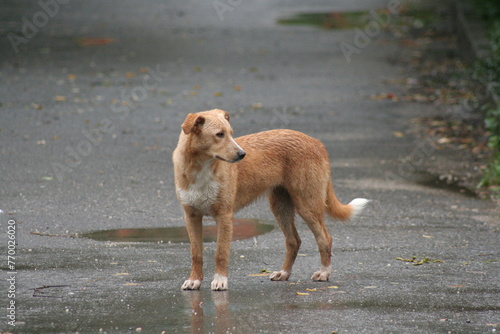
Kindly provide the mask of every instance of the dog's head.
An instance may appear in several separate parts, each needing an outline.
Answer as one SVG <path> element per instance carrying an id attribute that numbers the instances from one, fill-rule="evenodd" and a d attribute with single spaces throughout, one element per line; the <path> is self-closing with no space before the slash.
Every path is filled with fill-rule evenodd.
<path id="1" fill-rule="evenodd" d="M 233 163 L 243 159 L 246 153 L 234 140 L 232 136 L 233 131 L 229 123 L 229 114 L 223 110 L 215 109 L 210 111 L 200 112 L 195 114 L 191 113 L 187 116 L 181 127 L 184 134 L 190 136 L 190 148 L 194 153 L 203 154 L 228 162 Z"/>

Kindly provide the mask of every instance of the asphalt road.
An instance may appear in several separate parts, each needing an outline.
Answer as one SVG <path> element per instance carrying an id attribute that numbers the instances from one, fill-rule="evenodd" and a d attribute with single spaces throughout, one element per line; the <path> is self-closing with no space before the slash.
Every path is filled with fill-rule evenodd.
<path id="1" fill-rule="evenodd" d="M 483 333 L 495 331 L 500 321 L 499 218 L 494 203 L 447 190 L 423 185 L 419 167 L 438 156 L 439 150 L 431 141 L 412 136 L 410 119 L 439 113 L 435 106 L 369 98 L 383 92 L 404 93 L 407 87 L 393 84 L 406 75 L 407 68 L 397 61 L 401 48 L 390 33 L 375 26 L 362 37 L 357 29 L 323 30 L 311 27 L 278 25 L 277 20 L 293 13 L 385 9 L 392 1 L 308 1 L 307 5 L 293 1 L 147 1 L 49 1 L 10 1 L 0 5 L 0 208 L 1 300 L 0 331 L 20 333 L 193 333 Z M 298 226 L 303 242 L 290 282 L 270 282 L 260 271 L 279 269 L 284 255 L 284 240 L 278 228 L 260 236 L 233 242 L 228 292 L 210 292 L 209 284 L 213 269 L 214 243 L 206 243 L 206 280 L 198 292 L 182 292 L 180 287 L 190 270 L 188 243 L 99 241 L 80 236 L 88 232 L 132 228 L 175 228 L 183 226 L 182 214 L 175 198 L 171 157 L 185 114 L 217 107 L 229 111 L 236 136 L 278 127 L 300 130 L 323 141 L 330 154 L 336 195 L 345 203 L 358 196 L 374 200 L 360 218 L 348 223 L 328 223 L 333 236 L 333 272 L 330 282 L 316 283 L 309 279 L 320 263 L 313 237 L 302 222 Z M 273 225 L 273 217 L 264 200 L 238 213 L 238 218 L 252 218 Z M 356 49 L 346 58 L 346 45 Z"/>

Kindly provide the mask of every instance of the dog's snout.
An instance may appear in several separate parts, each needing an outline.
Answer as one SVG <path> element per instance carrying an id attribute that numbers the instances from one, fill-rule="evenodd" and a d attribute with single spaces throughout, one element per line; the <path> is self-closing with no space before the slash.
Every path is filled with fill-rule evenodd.
<path id="1" fill-rule="evenodd" d="M 239 160 L 243 159 L 246 155 L 246 152 L 242 150 L 238 151 L 238 158 Z"/>

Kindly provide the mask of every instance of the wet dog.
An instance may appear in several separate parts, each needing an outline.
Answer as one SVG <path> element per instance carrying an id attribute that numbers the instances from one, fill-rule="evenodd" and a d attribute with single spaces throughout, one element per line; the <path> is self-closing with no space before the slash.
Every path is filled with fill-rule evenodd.
<path id="1" fill-rule="evenodd" d="M 286 256 L 282 269 L 271 274 L 269 279 L 277 281 L 289 279 L 301 242 L 294 223 L 295 213 L 300 215 L 313 233 L 317 243 L 321 259 L 321 268 L 311 276 L 314 281 L 327 281 L 331 273 L 331 254 L 332 238 L 324 223 L 325 212 L 335 219 L 348 220 L 357 215 L 369 201 L 361 198 L 355 199 L 345 206 L 335 196 L 330 176 L 330 163 L 327 151 L 321 142 L 300 132 L 289 130 L 273 130 L 252 134 L 234 139 L 227 112 L 217 109 L 188 115 L 183 124 L 177 147 L 173 153 L 176 193 L 184 209 L 185 221 L 191 245 L 192 266 L 190 275 L 181 288 L 191 290 L 199 289 L 203 278 L 203 251 L 202 216 L 213 216 L 217 225 L 217 242 L 215 260 L 215 273 L 211 286 L 211 290 L 228 290 L 228 266 L 234 213 L 267 193 L 272 211 L 286 238 Z"/>

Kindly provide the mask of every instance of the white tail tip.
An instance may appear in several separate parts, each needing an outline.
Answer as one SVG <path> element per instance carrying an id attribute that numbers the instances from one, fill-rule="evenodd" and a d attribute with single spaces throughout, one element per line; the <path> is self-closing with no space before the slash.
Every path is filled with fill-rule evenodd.
<path id="1" fill-rule="evenodd" d="M 357 199 L 353 199 L 349 204 L 352 208 L 352 211 L 350 219 L 352 219 L 359 215 L 370 201 L 370 200 L 362 198 L 355 198 Z"/>

